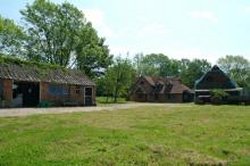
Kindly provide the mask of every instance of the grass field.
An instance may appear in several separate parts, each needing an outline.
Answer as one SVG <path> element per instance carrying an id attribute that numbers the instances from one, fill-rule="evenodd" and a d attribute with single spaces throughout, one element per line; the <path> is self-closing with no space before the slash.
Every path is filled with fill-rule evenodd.
<path id="1" fill-rule="evenodd" d="M 96 101 L 98 105 L 103 104 L 113 104 L 114 103 L 112 98 L 110 97 L 109 97 L 107 102 L 107 97 L 99 96 L 97 98 L 96 96 Z M 117 98 L 117 103 L 122 104 L 128 103 L 127 102 L 125 98 L 119 98 L 121 97 Z"/>
<path id="2" fill-rule="evenodd" d="M 156 106 L 118 111 L 109 111 L 65 114 L 57 115 L 40 115 L 27 117 L 7 118 L 0 118 L 0 165 L 87 165 L 200 165 L 250 165 L 250 107 L 238 106 L 206 106 L 178 105 L 176 106 Z"/>

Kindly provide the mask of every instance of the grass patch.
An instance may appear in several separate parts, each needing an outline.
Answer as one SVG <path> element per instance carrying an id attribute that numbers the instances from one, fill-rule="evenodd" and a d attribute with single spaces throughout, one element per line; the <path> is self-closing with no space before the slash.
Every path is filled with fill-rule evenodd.
<path id="1" fill-rule="evenodd" d="M 39 115 L 27 117 L 7 118 L 0 118 L 0 165 L 110 165 L 219 165 L 249 165 L 250 161 L 250 107 L 238 106 L 198 106 L 182 105 L 177 107 L 159 106 L 144 107 L 119 111 L 109 111 L 82 113 L 78 113 L 55 115 Z"/>
<path id="2" fill-rule="evenodd" d="M 113 99 L 109 97 L 107 101 L 107 97 L 99 96 L 100 97 L 96 97 L 96 100 L 97 104 L 114 104 L 114 103 Z M 128 102 L 125 98 L 117 98 L 117 102 L 115 103 L 120 104 L 124 104 Z"/>

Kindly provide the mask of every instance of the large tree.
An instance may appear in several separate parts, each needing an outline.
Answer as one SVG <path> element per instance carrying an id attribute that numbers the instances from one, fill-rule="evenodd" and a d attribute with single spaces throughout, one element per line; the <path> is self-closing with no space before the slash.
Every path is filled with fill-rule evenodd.
<path id="1" fill-rule="evenodd" d="M 120 57 L 116 57 L 111 67 L 109 67 L 107 71 L 103 83 L 104 81 L 105 90 L 106 95 L 112 95 L 114 102 L 117 102 L 117 98 L 123 96 L 121 97 L 125 97 L 128 93 L 130 87 L 133 82 L 135 74 L 135 71 L 133 67 L 132 62 L 128 59 L 124 59 Z"/>
<path id="2" fill-rule="evenodd" d="M 211 64 L 206 60 L 202 59 L 195 59 L 191 61 L 186 59 L 182 59 L 180 62 L 181 66 L 180 76 L 183 83 L 187 85 L 188 87 L 193 88 L 196 80 L 200 78 L 203 75 L 211 68 Z"/>
<path id="3" fill-rule="evenodd" d="M 108 66 L 112 57 L 109 54 L 108 47 L 104 43 L 104 39 L 100 38 L 95 30 L 92 26 L 86 19 L 81 11 L 69 3 L 65 2 L 61 4 L 56 4 L 46 0 L 36 0 L 30 5 L 28 4 L 25 9 L 21 11 L 23 18 L 26 22 L 25 26 L 29 37 L 26 47 L 28 59 L 46 62 L 63 66 L 74 66 L 85 71 L 89 76 L 93 76 L 99 71 Z"/>
<path id="4" fill-rule="evenodd" d="M 218 64 L 221 69 L 225 72 L 235 81 L 236 81 L 239 86 L 246 87 L 250 87 L 250 62 L 246 59 L 244 57 L 240 56 L 227 55 L 227 56 L 218 59 Z"/>
<path id="5" fill-rule="evenodd" d="M 1 15 L 0 18 L 0 53 L 2 54 L 16 56 L 18 55 L 20 58 L 23 54 L 23 46 L 25 42 L 26 36 L 22 28 L 23 27 L 18 26 L 14 21 L 10 19 L 4 18 Z"/>
<path id="6" fill-rule="evenodd" d="M 162 54 L 149 54 L 145 56 L 144 56 L 141 54 L 137 54 L 134 59 L 135 66 L 138 74 L 140 75 L 159 76 L 174 76 L 178 75 L 178 61 L 176 60 L 169 59 L 166 55 Z"/>

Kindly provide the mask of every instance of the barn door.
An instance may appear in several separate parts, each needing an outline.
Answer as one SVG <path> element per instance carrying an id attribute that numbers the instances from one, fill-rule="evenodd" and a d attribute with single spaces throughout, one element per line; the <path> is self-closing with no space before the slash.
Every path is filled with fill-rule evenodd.
<path id="1" fill-rule="evenodd" d="M 85 88 L 85 106 L 92 106 L 93 104 L 92 95 L 93 93 L 92 88 Z"/>

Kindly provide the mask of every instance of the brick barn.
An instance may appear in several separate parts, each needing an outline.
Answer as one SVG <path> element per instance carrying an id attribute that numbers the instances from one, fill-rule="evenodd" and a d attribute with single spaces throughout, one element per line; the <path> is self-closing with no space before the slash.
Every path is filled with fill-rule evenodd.
<path id="1" fill-rule="evenodd" d="M 158 77 L 140 76 L 136 81 L 134 85 L 132 86 L 129 98 L 131 101 L 146 102 L 166 102 L 173 103 L 192 102 L 193 100 L 193 94 L 192 90 L 183 84 L 182 83 L 180 79 L 176 77 Z"/>
<path id="2" fill-rule="evenodd" d="M 22 63 L 0 63 L 0 107 L 35 107 L 44 103 L 50 103 L 54 106 L 62 106 L 66 105 L 75 106 L 91 106 L 96 104 L 95 99 L 95 95 L 96 87 L 94 82 L 93 82 L 81 72 L 79 71 L 43 65 L 27 64 L 23 62 Z"/>
<path id="3" fill-rule="evenodd" d="M 239 88 L 236 83 L 232 80 L 216 65 L 212 67 L 210 71 L 209 71 L 205 74 L 198 80 L 196 81 L 195 86 L 195 103 L 210 103 L 212 98 L 212 91 L 216 89 L 218 89 L 222 90 L 228 94 L 229 95 L 228 98 L 237 98 L 241 95 L 242 89 L 243 88 Z"/>

